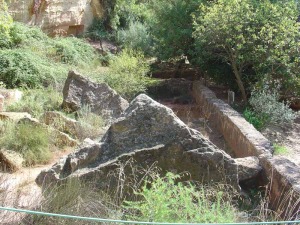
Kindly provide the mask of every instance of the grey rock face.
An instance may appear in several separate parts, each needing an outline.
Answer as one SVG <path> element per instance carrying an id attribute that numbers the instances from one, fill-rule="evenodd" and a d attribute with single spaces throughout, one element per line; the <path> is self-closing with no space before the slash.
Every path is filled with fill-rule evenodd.
<path id="1" fill-rule="evenodd" d="M 197 131 L 188 127 L 174 114 L 172 110 L 156 102 L 147 96 L 143 94 L 133 100 L 122 116 L 116 122 L 112 124 L 100 143 L 90 143 L 80 149 L 63 160 L 48 171 L 41 172 L 36 181 L 40 185 L 44 182 L 56 181 L 70 177 L 77 176 L 91 179 L 96 177 L 100 183 L 105 183 L 105 178 L 108 172 L 116 167 L 117 164 L 126 162 L 128 159 L 132 159 L 140 166 L 148 166 L 156 162 L 163 172 L 170 171 L 179 173 L 185 171 L 190 173 L 192 179 L 206 182 L 215 181 L 225 181 L 238 188 L 238 170 L 236 162 L 228 155 L 213 145 Z"/>
<path id="2" fill-rule="evenodd" d="M 110 121 L 119 117 L 124 110 L 128 107 L 128 102 L 119 95 L 105 83 L 95 83 L 91 81 L 79 74 L 73 71 L 70 71 L 63 90 L 63 101 L 62 106 L 72 111 L 78 110 L 84 105 L 88 105 L 93 113 L 100 115 L 105 119 Z"/>

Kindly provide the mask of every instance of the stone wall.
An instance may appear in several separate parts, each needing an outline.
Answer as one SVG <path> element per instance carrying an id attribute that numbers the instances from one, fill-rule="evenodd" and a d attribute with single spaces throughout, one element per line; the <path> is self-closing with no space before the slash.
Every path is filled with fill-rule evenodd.
<path id="1" fill-rule="evenodd" d="M 272 156 L 273 148 L 269 140 L 267 139 L 249 123 L 237 112 L 225 102 L 217 98 L 215 94 L 209 89 L 201 84 L 202 83 L 198 81 L 193 83 L 193 97 L 200 106 L 203 113 L 212 125 L 216 127 L 222 134 L 228 145 L 231 149 L 231 154 L 235 157 L 257 156 L 264 171 L 258 182 L 263 185 L 268 184 L 268 188 L 270 195 L 270 206 L 278 211 L 282 213 L 283 217 L 292 218 L 294 213 L 300 213 L 300 168 L 295 164 L 288 160 L 284 159 L 279 156 L 274 157 Z"/>
<path id="2" fill-rule="evenodd" d="M 101 5 L 99 0 L 50 0 L 12 0 L 9 4 L 9 12 L 13 17 L 15 21 L 22 22 L 26 24 L 39 26 L 44 31 L 50 35 L 71 35 L 69 34 L 77 35 L 83 32 L 90 26 L 92 22 L 95 17 L 102 18 L 104 15 L 104 10 Z"/>
<path id="3" fill-rule="evenodd" d="M 259 156 L 263 154 L 270 155 L 272 154 L 273 150 L 271 143 L 259 132 L 250 124 L 237 112 L 231 107 L 223 101 L 217 98 L 215 94 L 209 89 L 201 84 L 201 82 L 194 82 L 193 87 L 193 96 L 198 104 L 200 104 L 204 115 L 207 115 L 207 119 L 209 119 L 218 130 L 223 134 L 224 138 L 231 149 L 234 157 Z"/>

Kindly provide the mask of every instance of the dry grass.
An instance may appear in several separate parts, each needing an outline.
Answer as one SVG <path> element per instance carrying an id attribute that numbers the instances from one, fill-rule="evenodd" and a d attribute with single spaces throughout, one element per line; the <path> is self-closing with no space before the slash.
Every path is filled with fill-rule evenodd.
<path id="1" fill-rule="evenodd" d="M 5 187 L 5 183 L 11 183 L 12 177 L 1 175 L 0 196 L 0 204 L 19 208 L 34 209 L 38 211 L 42 211 L 56 213 L 91 217 L 115 219 L 133 218 L 130 213 L 137 213 L 123 207 L 124 200 L 129 200 L 134 202 L 142 200 L 141 195 L 136 193 L 141 193 L 142 188 L 151 187 L 151 183 L 159 178 L 160 169 L 155 164 L 145 168 L 138 167 L 131 159 L 126 162 L 118 165 L 116 169 L 107 174 L 107 185 L 103 188 L 99 189 L 99 180 L 85 181 L 76 178 L 70 179 L 63 183 L 44 188 L 43 197 L 41 195 L 33 201 L 29 198 L 23 198 L 28 188 L 33 188 L 31 180 L 24 180 L 13 186 L 9 185 Z M 295 214 L 296 208 L 300 203 L 300 199 L 291 202 L 295 195 L 291 193 L 281 196 L 281 209 L 288 209 L 284 215 L 280 210 L 277 212 L 270 210 L 269 197 L 269 190 L 262 194 L 258 192 L 259 197 L 257 202 L 251 201 L 248 206 L 247 210 L 237 212 L 236 217 L 237 221 L 245 222 L 258 221 L 274 221 L 295 219 L 297 215 Z M 0 220 L 4 218 L 11 224 L 33 225 L 36 224 L 51 225 L 55 224 L 60 225 L 66 225 L 70 224 L 74 225 L 93 224 L 98 223 L 76 220 L 71 220 L 30 215 L 25 217 L 19 214 L 6 212 L 0 214 Z M 222 185 L 214 186 L 215 185 L 204 186 L 200 184 L 194 183 L 196 190 L 206 190 L 205 199 L 214 200 L 221 192 L 226 194 L 222 200 L 233 203 L 237 208 L 239 200 L 245 201 L 246 198 L 235 193 L 227 186 Z M 36 195 L 31 192 L 31 197 Z M 159 196 L 164 194 L 156 193 Z M 185 175 L 186 180 L 189 176 Z M 34 204 L 40 201 L 40 204 Z M 17 224 L 16 221 L 22 221 Z"/>

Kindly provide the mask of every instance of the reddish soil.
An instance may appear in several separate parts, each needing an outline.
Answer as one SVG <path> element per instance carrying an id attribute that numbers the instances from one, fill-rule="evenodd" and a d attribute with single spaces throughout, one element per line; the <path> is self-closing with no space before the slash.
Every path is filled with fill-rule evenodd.
<path id="1" fill-rule="evenodd" d="M 171 101 L 165 101 L 167 100 L 159 102 L 161 103 L 168 107 L 172 109 L 177 116 L 185 123 L 190 127 L 199 131 L 208 139 L 215 145 L 219 148 L 227 152 L 229 152 L 230 151 L 224 139 L 222 134 L 215 129 L 209 122 L 207 116 L 202 113 L 201 107 L 194 103 L 188 104 L 176 104 Z"/>

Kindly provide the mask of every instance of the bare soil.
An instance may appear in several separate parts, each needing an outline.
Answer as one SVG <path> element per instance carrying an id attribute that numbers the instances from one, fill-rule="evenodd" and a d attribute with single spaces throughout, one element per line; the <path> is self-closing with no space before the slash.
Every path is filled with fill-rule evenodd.
<path id="1" fill-rule="evenodd" d="M 208 120 L 207 115 L 203 114 L 203 113 L 200 106 L 199 107 L 196 103 L 184 104 L 177 104 L 170 101 L 165 100 L 160 102 L 161 103 L 168 107 L 172 109 L 177 116 L 185 123 L 190 127 L 199 131 L 209 140 L 216 146 L 220 149 L 224 150 L 226 152 L 230 152 L 230 150 L 225 141 L 222 134 L 214 127 L 210 124 Z"/>
<path id="2" fill-rule="evenodd" d="M 38 165 L 31 168 L 24 168 L 14 173 L 8 173 L 0 172 L 0 205 L 7 207 L 13 207 L 21 209 L 33 209 L 38 206 L 42 199 L 42 189 L 35 183 L 35 179 L 42 170 L 47 169 L 53 165 L 59 158 L 72 152 L 74 150 L 70 148 L 63 151 L 57 152 L 53 158 L 48 164 L 44 165 Z M 0 211 L 0 224 L 4 224 L 11 225 L 16 224 L 26 215 L 19 213 L 5 211 Z"/>
<path id="3" fill-rule="evenodd" d="M 286 148 L 287 152 L 283 154 L 280 154 L 281 157 L 286 158 L 293 162 L 300 167 L 300 112 L 297 112 L 298 116 L 297 117 L 292 124 L 288 124 L 279 126 L 270 126 L 263 130 L 262 133 L 265 137 L 269 139 L 272 143 Z"/>

